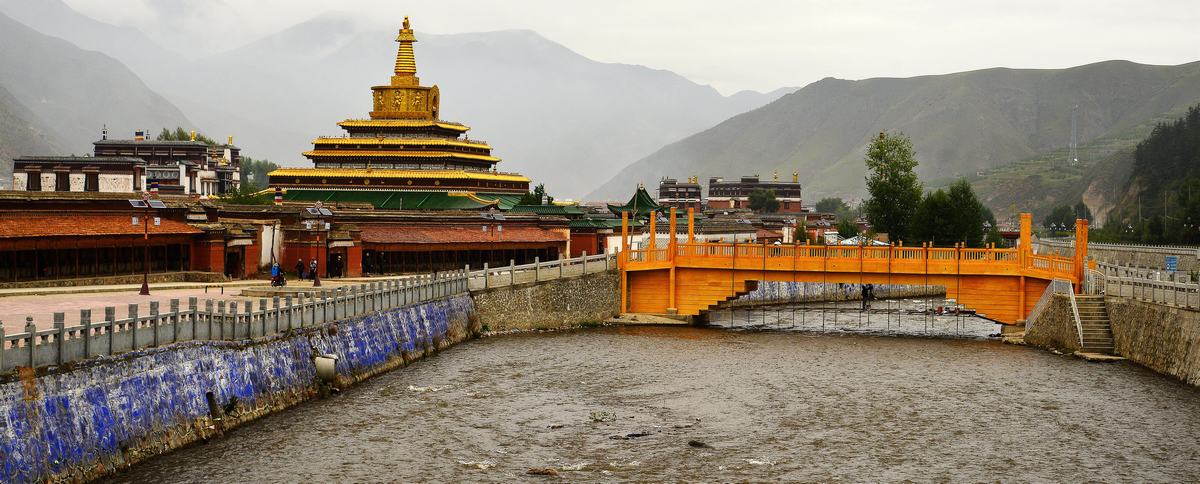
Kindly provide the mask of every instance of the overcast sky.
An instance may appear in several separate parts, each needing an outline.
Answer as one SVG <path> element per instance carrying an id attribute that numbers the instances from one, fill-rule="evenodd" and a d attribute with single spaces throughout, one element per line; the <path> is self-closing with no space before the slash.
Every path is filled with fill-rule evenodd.
<path id="1" fill-rule="evenodd" d="M 1129 1 L 1041 0 L 970 1 L 964 0 L 876 1 L 695 1 L 556 0 L 420 1 L 388 0 L 332 1 L 298 0 L 64 0 L 76 10 L 103 21 L 140 29 L 165 46 L 202 55 L 232 48 L 330 11 L 350 15 L 365 27 L 397 26 L 409 14 L 416 30 L 427 33 L 452 33 L 518 29 L 530 29 L 598 61 L 629 63 L 670 70 L 729 94 L 743 89 L 768 90 L 783 86 L 801 86 L 826 76 L 853 79 L 936 74 L 991 67 L 1059 68 L 1112 59 L 1154 64 L 1178 64 L 1200 60 L 1200 0 Z"/>

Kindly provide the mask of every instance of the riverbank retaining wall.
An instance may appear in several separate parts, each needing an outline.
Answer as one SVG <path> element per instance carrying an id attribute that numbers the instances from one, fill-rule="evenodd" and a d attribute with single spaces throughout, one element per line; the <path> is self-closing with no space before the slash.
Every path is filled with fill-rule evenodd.
<path id="1" fill-rule="evenodd" d="M 149 457 L 213 436 L 237 425 L 317 396 L 331 386 L 345 386 L 387 370 L 392 369 L 479 334 L 479 325 L 472 298 L 464 294 L 262 338 L 239 341 L 194 341 L 135 351 L 111 357 L 97 358 L 39 373 L 26 367 L 0 381 L 0 482 L 84 481 L 105 475 Z M 336 378 L 332 384 L 320 383 L 313 357 L 326 354 L 336 355 Z"/>
<path id="2" fill-rule="evenodd" d="M 1115 351 L 1122 356 L 1161 373 L 1173 376 L 1193 385 L 1200 385 L 1200 312 L 1192 310 L 1121 297 L 1106 297 L 1106 306 L 1112 329 Z"/>
<path id="3" fill-rule="evenodd" d="M 791 282 L 768 281 L 758 283 L 758 288 L 734 300 L 724 303 L 723 307 L 741 307 L 768 304 L 860 300 L 862 286 L 858 284 Z M 878 299 L 899 298 L 943 297 L 946 293 L 945 288 L 940 286 L 884 285 L 873 285 L 874 297 Z"/>
<path id="4" fill-rule="evenodd" d="M 471 291 L 480 323 L 489 330 L 496 331 L 563 328 L 604 321 L 619 314 L 620 299 L 619 282 L 620 275 L 616 270 L 563 278 Z"/>
<path id="5" fill-rule="evenodd" d="M 1034 320 L 1027 323 L 1023 340 L 1028 344 L 1067 353 L 1073 353 L 1080 349 L 1078 332 L 1074 319 L 1074 315 L 1068 295 L 1054 294 L 1044 309 Z"/>

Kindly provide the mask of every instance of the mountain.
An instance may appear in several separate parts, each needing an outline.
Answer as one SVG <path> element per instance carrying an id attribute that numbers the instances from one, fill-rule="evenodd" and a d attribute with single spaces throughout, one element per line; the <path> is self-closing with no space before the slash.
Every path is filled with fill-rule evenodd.
<path id="1" fill-rule="evenodd" d="M 869 138 L 880 131 L 898 131 L 912 137 L 920 164 L 917 171 L 929 187 L 959 177 L 972 178 L 985 171 L 1058 150 L 1070 143 L 1072 110 L 1075 105 L 1078 137 L 1081 144 L 1131 137 L 1129 132 L 1200 100 L 1200 62 L 1174 66 L 1143 65 L 1125 61 L 1111 61 L 1064 69 L 1016 69 L 998 68 L 934 76 L 856 80 L 823 79 L 753 111 L 747 112 L 664 148 L 632 164 L 594 192 L 588 198 L 615 199 L 628 194 L 638 182 L 650 185 L 663 176 L 727 176 L 799 171 L 809 201 L 826 196 L 864 196 L 865 167 L 862 161 Z M 1020 198 L 1024 187 L 1005 185 Z"/>
<path id="2" fill-rule="evenodd" d="M 34 126 L 62 152 L 91 153 L 91 143 L 99 138 L 104 124 L 116 136 L 131 136 L 135 129 L 157 129 L 161 127 L 190 126 L 190 122 L 178 108 L 150 89 L 131 71 L 119 62 L 103 54 L 81 49 L 67 41 L 42 34 L 4 15 L 0 15 L 0 76 L 0 85 L 27 113 L 10 105 L 4 107 L 6 115 L 22 119 Z M 27 118 L 31 112 L 37 122 Z"/>
<path id="3" fill-rule="evenodd" d="M 741 93 L 726 98 L 710 87 L 698 85 L 674 73 L 639 66 L 595 62 L 528 30 L 444 35 L 420 34 L 415 48 L 421 83 L 441 87 L 443 118 L 471 125 L 471 137 L 490 141 L 501 159 L 500 170 L 520 172 L 545 184 L 559 198 L 580 195 L 631 161 L 642 157 L 662 145 L 708 127 L 732 115 L 769 102 L 783 93 Z M 335 123 L 343 119 L 366 117 L 370 101 L 370 86 L 388 82 L 395 53 L 394 30 L 361 30 L 353 19 L 330 14 L 321 16 L 234 50 L 205 59 L 198 75 L 182 81 L 183 91 L 173 91 L 200 123 L 213 129 L 225 128 L 245 139 L 247 148 L 282 165 L 308 166 L 300 154 L 315 136 L 340 133 Z"/>
<path id="4" fill-rule="evenodd" d="M 62 152 L 59 142 L 47 134 L 49 130 L 42 123 L 35 114 L 23 105 L 7 90 L 0 86 L 0 187 L 11 187 L 13 159 L 19 156 L 31 154 L 53 154 Z"/>

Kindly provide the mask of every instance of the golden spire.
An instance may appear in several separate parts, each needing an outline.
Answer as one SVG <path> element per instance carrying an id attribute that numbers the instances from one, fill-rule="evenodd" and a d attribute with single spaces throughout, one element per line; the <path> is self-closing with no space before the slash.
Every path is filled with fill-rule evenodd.
<path id="1" fill-rule="evenodd" d="M 407 15 L 404 19 L 402 27 L 396 39 L 399 44 L 392 81 L 392 85 L 418 85 L 419 81 L 416 75 L 417 74 L 413 44 L 416 40 Z"/>

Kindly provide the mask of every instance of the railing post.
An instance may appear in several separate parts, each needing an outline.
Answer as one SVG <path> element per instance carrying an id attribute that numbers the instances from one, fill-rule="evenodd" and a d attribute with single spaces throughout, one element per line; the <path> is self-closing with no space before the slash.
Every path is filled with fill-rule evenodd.
<path id="1" fill-rule="evenodd" d="M 483 274 L 484 282 L 483 286 L 486 290 L 489 286 L 488 282 L 489 276 L 489 265 L 486 261 L 483 265 Z"/>
<path id="2" fill-rule="evenodd" d="M 106 355 L 112 355 L 114 349 L 115 323 L 116 319 L 115 314 L 115 306 L 108 306 L 104 308 L 105 320 L 107 328 L 108 342 L 108 346 Z"/>
<path id="3" fill-rule="evenodd" d="M 587 273 L 587 268 L 588 252 L 586 251 L 582 251 L 582 270 L 581 275 L 586 275 Z"/>
<path id="4" fill-rule="evenodd" d="M 247 301 L 245 305 L 244 315 L 247 330 L 246 333 L 246 339 L 249 340 L 254 338 L 253 332 L 254 327 L 253 320 L 254 319 L 253 312 L 253 302 Z M 265 300 L 263 304 L 265 307 Z"/>
<path id="5" fill-rule="evenodd" d="M 32 316 L 27 316 L 26 319 L 25 332 L 28 337 L 28 366 L 31 368 L 36 368 L 37 328 L 33 321 Z"/>
<path id="6" fill-rule="evenodd" d="M 173 343 L 178 341 L 179 329 L 179 325 L 181 324 L 179 299 L 170 299 L 169 304 L 170 313 L 169 320 L 171 323 L 171 337 L 170 342 Z"/>
<path id="7" fill-rule="evenodd" d="M 284 300 L 286 307 L 286 329 L 289 330 L 293 329 L 293 325 L 295 312 L 292 296 L 290 295 L 285 296 Z"/>
<path id="8" fill-rule="evenodd" d="M 260 336 L 264 336 L 264 337 L 268 334 L 266 330 L 267 328 L 267 312 L 268 306 L 266 298 L 260 298 L 259 305 L 259 326 L 261 330 Z"/>
<path id="9" fill-rule="evenodd" d="M 280 331 L 280 321 L 281 317 L 280 306 L 281 299 L 278 295 L 272 296 L 272 313 L 273 329 L 272 334 L 278 334 Z"/>
<path id="10" fill-rule="evenodd" d="M 510 285 L 515 285 L 515 259 L 510 259 L 509 271 L 510 275 Z"/>
<path id="11" fill-rule="evenodd" d="M 210 334 L 210 339 L 218 339 L 222 340 L 226 339 L 225 333 L 226 319 L 226 308 L 227 302 L 223 300 L 217 302 L 218 312 L 219 316 L 218 320 L 219 334 L 218 338 L 213 338 L 211 332 Z M 211 331 L 211 323 L 210 325 L 210 331 Z"/>
<path id="12" fill-rule="evenodd" d="M 540 258 L 539 256 L 535 256 L 535 282 L 539 282 L 540 280 Z"/>
<path id="13" fill-rule="evenodd" d="M 227 337 L 224 328 L 222 332 L 225 339 L 236 340 L 238 332 L 237 330 L 239 315 L 239 305 L 237 301 L 233 301 L 228 304 L 229 311 L 226 317 L 227 320 L 232 319 Z"/>
<path id="14" fill-rule="evenodd" d="M 56 353 L 56 364 L 61 366 L 64 362 L 65 342 L 66 331 L 65 333 L 65 314 L 61 312 L 55 312 L 53 315 L 53 323 L 55 331 Z"/>
<path id="15" fill-rule="evenodd" d="M 188 317 L 191 329 L 189 339 L 196 340 L 197 316 L 198 297 L 188 297 Z"/>
<path id="16" fill-rule="evenodd" d="M 130 351 L 138 349 L 138 340 L 137 336 L 139 331 L 138 330 L 139 323 L 138 318 L 138 304 L 128 304 L 127 308 L 128 316 L 130 321 L 131 339 Z"/>
<path id="17" fill-rule="evenodd" d="M 149 321 L 153 329 L 152 334 L 153 336 L 152 347 L 160 347 L 159 308 L 159 301 L 151 301 L 149 304 Z"/>
<path id="18" fill-rule="evenodd" d="M 84 352 L 84 359 L 91 357 L 91 335 L 92 331 L 91 318 L 91 309 L 80 309 L 80 322 L 83 328 L 84 339 L 83 340 Z M 0 322 L 0 351 L 2 351 L 4 341 L 2 336 L 3 326 Z M 0 372 L 2 372 L 2 361 L 3 355 L 0 353 Z"/>

